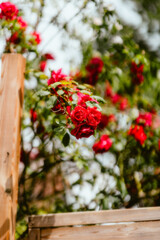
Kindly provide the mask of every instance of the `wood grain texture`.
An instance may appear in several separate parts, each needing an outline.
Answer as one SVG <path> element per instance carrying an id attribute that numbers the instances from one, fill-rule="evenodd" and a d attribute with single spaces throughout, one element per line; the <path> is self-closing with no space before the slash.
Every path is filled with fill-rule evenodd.
<path id="1" fill-rule="evenodd" d="M 15 231 L 15 221 L 17 206 L 18 182 L 18 170 L 20 154 L 20 123 L 22 110 L 23 100 L 24 71 L 25 69 L 25 59 L 19 54 L 4 54 L 2 57 L 2 70 L 0 84 L 0 239 L 5 240 L 13 240 Z"/>
<path id="2" fill-rule="evenodd" d="M 136 222 L 145 221 L 160 220 L 160 207 L 150 207 L 152 208 L 147 208 L 127 209 L 113 210 L 99 211 L 95 211 L 71 213 L 65 213 L 53 214 L 37 216 L 30 216 L 29 219 L 29 226 L 33 228 L 34 227 L 56 227 L 63 226 L 92 224 L 105 223 L 129 222 Z"/>
<path id="3" fill-rule="evenodd" d="M 29 239 L 27 240 L 40 240 L 40 229 L 36 228 L 38 229 L 34 228 L 36 229 L 29 229 Z"/>
<path id="4" fill-rule="evenodd" d="M 95 226 L 73 227 L 69 227 L 49 229 L 42 229 L 41 232 L 41 240 L 75 240 L 79 239 L 88 240 L 138 240 L 156 240 L 160 239 L 160 221 L 156 221 L 154 222 L 144 222 L 132 223 L 120 224 L 105 226 Z"/>

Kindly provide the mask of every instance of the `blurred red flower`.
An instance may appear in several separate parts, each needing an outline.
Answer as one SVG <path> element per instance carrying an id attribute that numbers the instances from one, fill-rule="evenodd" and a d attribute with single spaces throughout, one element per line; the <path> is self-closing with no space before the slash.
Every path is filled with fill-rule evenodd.
<path id="1" fill-rule="evenodd" d="M 99 141 L 93 145 L 93 149 L 95 153 L 102 153 L 106 152 L 110 149 L 112 145 L 112 141 L 109 137 L 108 135 L 102 135 Z"/>

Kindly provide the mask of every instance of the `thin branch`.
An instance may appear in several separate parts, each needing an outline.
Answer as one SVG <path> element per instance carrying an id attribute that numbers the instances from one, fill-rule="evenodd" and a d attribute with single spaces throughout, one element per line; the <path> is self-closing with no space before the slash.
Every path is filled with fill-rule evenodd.
<path id="1" fill-rule="evenodd" d="M 60 27 L 56 33 L 51 36 L 42 49 L 41 52 L 44 51 L 44 50 L 48 45 L 51 41 L 53 41 L 54 38 L 65 28 L 66 28 L 69 23 L 82 12 L 82 10 L 86 8 L 87 4 L 89 1 L 90 0 L 87 0 L 84 5 L 80 8 L 78 12 L 74 15 L 65 23 Z"/>

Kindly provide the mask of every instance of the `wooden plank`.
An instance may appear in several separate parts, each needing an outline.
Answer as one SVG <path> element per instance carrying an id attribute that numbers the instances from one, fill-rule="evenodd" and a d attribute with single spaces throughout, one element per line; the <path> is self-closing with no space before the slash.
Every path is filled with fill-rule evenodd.
<path id="1" fill-rule="evenodd" d="M 29 239 L 27 240 L 40 240 L 40 229 L 36 228 L 38 229 L 34 228 L 36 229 L 29 229 Z"/>
<path id="2" fill-rule="evenodd" d="M 15 222 L 17 206 L 18 182 L 18 169 L 20 154 L 20 122 L 22 110 L 23 96 L 24 75 L 25 63 L 25 59 L 19 54 L 4 54 L 2 57 L 2 71 L 0 83 L 0 235 L 1 239 L 10 239 L 14 240 L 15 226 Z M 6 238 L 3 236 L 7 236 Z"/>
<path id="3" fill-rule="evenodd" d="M 66 213 L 52 214 L 47 215 L 35 216 L 30 216 L 29 219 L 29 226 L 32 227 L 51 227 L 64 226 L 89 224 L 106 223 L 127 222 L 131 221 L 135 222 L 144 221 L 156 220 L 160 220 L 160 207 L 152 207 L 150 208 L 125 209 L 113 210 L 112 210 L 88 212 Z"/>
<path id="4" fill-rule="evenodd" d="M 144 222 L 134 223 L 120 224 L 105 226 L 94 226 L 74 227 L 70 227 L 43 229 L 41 231 L 41 240 L 75 240 L 79 239 L 88 240 L 138 240 L 156 240 L 160 239 L 160 221 L 157 221 L 153 222 Z"/>

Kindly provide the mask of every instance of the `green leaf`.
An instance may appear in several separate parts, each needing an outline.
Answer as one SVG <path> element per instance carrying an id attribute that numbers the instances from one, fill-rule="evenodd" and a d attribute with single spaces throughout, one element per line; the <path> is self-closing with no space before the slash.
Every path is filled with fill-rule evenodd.
<path id="1" fill-rule="evenodd" d="M 88 95 L 92 95 L 90 94 L 92 93 L 86 90 L 83 90 L 80 92 Z"/>
<path id="2" fill-rule="evenodd" d="M 55 88 L 59 85 L 61 85 L 61 82 L 56 82 L 48 86 L 51 88 Z"/>
<path id="3" fill-rule="evenodd" d="M 63 138 L 62 142 L 65 147 L 69 145 L 70 139 L 70 135 L 67 133 L 66 133 Z"/>
<path id="4" fill-rule="evenodd" d="M 86 89 L 86 86 L 82 85 L 78 85 L 78 88 L 83 90 Z"/>
<path id="5" fill-rule="evenodd" d="M 50 94 L 50 92 L 46 90 L 41 90 L 36 93 L 38 96 L 46 96 Z"/>
<path id="6" fill-rule="evenodd" d="M 59 95 L 63 95 L 64 93 L 64 91 L 62 90 L 58 90 L 57 93 Z"/>
<path id="7" fill-rule="evenodd" d="M 94 96 L 90 96 L 99 102 L 104 103 L 106 103 L 106 101 L 101 97 L 93 95 Z"/>
<path id="8" fill-rule="evenodd" d="M 42 74 L 38 77 L 41 77 L 39 78 L 43 80 L 48 79 L 48 76 L 44 75 L 46 74 Z"/>
<path id="9" fill-rule="evenodd" d="M 55 106 L 55 105 L 57 101 L 57 97 L 55 96 L 51 96 L 47 102 L 46 103 L 47 108 L 49 108 L 49 109 Z"/>
<path id="10" fill-rule="evenodd" d="M 98 107 L 96 108 L 100 111 L 102 111 L 102 108 L 99 106 L 100 105 L 92 101 L 91 103 L 91 101 L 87 101 L 86 104 L 88 107 Z"/>

